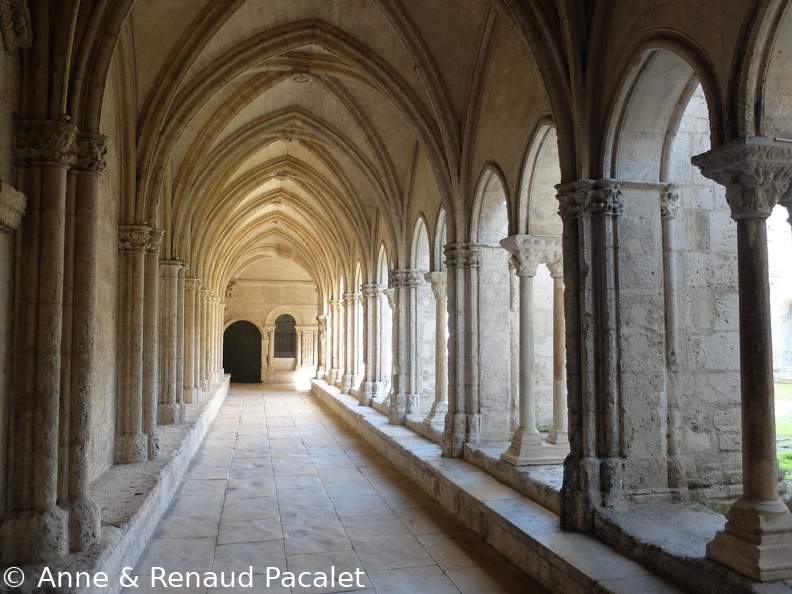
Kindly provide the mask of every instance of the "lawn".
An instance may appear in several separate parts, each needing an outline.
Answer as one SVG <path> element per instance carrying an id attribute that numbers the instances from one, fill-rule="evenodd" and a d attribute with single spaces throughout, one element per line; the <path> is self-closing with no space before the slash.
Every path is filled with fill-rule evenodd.
<path id="1" fill-rule="evenodd" d="M 777 448 L 779 463 L 782 469 L 788 473 L 786 477 L 792 476 L 792 383 L 775 383 L 775 399 L 776 421 Z"/>

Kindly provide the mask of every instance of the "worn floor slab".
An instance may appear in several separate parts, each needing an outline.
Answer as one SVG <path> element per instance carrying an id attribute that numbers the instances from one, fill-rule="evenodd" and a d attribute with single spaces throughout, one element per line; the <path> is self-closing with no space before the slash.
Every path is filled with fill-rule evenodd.
<path id="1" fill-rule="evenodd" d="M 546 591 L 450 514 L 311 395 L 267 385 L 234 385 L 185 479 L 178 494 L 133 573 L 139 586 L 125 590 L 130 594 L 151 592 L 210 593 L 221 592 L 317 592 L 353 591 L 385 593 L 541 593 Z M 188 571 L 196 572 L 189 587 L 165 588 L 170 571 L 184 575 Z M 212 573 L 236 580 L 234 586 L 204 587 Z M 334 588 L 331 574 L 360 572 L 349 586 L 337 579 Z M 304 587 L 284 581 L 288 573 L 303 574 Z M 159 579 L 151 587 L 152 576 L 164 575 L 165 582 Z M 328 585 L 322 585 L 322 574 L 327 576 Z"/>

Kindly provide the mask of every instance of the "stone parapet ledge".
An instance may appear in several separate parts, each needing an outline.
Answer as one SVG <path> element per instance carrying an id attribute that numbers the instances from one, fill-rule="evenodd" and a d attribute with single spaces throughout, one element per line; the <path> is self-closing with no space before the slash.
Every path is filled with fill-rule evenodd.
<path id="1" fill-rule="evenodd" d="M 23 567 L 26 578 L 22 587 L 10 589 L 0 582 L 0 593 L 27 594 L 41 591 L 34 588 L 46 566 L 55 575 L 60 571 L 72 573 L 85 572 L 94 575 L 101 571 L 108 575 L 108 588 L 88 587 L 62 589 L 70 594 L 118 594 L 121 590 L 120 582 L 116 577 L 124 567 L 135 567 L 158 524 L 169 507 L 187 469 L 222 405 L 230 388 L 230 375 L 226 375 L 202 403 L 187 404 L 185 424 L 160 426 L 161 449 L 159 457 L 150 461 L 127 465 L 114 465 L 94 480 L 91 484 L 90 494 L 101 509 L 101 538 L 99 543 L 80 553 L 72 554 L 49 564 Z"/>

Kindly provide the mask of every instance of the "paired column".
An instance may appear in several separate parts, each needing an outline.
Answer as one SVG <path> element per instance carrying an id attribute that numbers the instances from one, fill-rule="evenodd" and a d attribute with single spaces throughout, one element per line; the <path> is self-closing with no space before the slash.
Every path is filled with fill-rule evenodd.
<path id="1" fill-rule="evenodd" d="M 203 392 L 207 392 L 211 389 L 210 356 L 210 344 L 211 338 L 210 331 L 211 291 L 204 287 L 200 292 L 201 299 L 200 304 L 201 323 L 200 356 L 200 381 Z"/>
<path id="2" fill-rule="evenodd" d="M 779 200 L 789 193 L 792 180 L 792 143 L 759 138 L 742 138 L 693 158 L 693 164 L 699 167 L 704 175 L 725 186 L 726 197 L 737 225 L 742 429 L 743 494 L 728 511 L 726 525 L 707 546 L 707 556 L 757 580 L 776 580 L 792 577 L 792 514 L 778 497 L 778 465 L 776 457 L 775 417 L 766 220 Z"/>
<path id="3" fill-rule="evenodd" d="M 161 278 L 160 295 L 160 377 L 158 419 L 158 424 L 172 424 L 182 422 L 184 413 L 181 389 L 177 382 L 179 323 L 178 309 L 179 299 L 179 277 L 184 265 L 180 260 L 160 261 Z"/>
<path id="4" fill-rule="evenodd" d="M 317 318 L 318 325 L 317 332 L 317 360 L 316 379 L 325 379 L 326 370 L 325 349 L 326 347 L 325 342 L 327 338 L 327 316 L 323 315 L 319 315 Z"/>
<path id="5" fill-rule="evenodd" d="M 381 360 L 386 354 L 381 349 L 382 340 L 380 335 L 381 331 L 383 313 L 383 302 L 385 286 L 378 284 L 364 284 L 361 288 L 363 304 L 363 353 L 364 375 L 358 391 L 360 406 L 370 406 L 373 400 L 384 398 L 386 394 L 387 382 L 383 375 L 383 365 Z"/>
<path id="6" fill-rule="evenodd" d="M 357 348 L 358 348 L 357 340 L 356 321 L 357 321 L 356 310 L 359 295 L 356 293 L 345 293 L 343 299 L 343 305 L 345 325 L 344 335 L 345 349 L 345 372 L 342 376 L 341 381 L 341 392 L 347 394 L 359 385 L 360 377 L 358 370 Z"/>
<path id="7" fill-rule="evenodd" d="M 184 349 L 183 402 L 188 403 L 196 403 L 201 401 L 201 393 L 197 363 L 198 359 L 200 331 L 199 327 L 200 311 L 199 307 L 200 293 L 200 282 L 196 277 L 185 278 L 184 307 Z"/>
<path id="8" fill-rule="evenodd" d="M 515 235 L 502 240 L 501 244 L 509 253 L 519 279 L 519 369 L 519 426 L 515 431 L 510 447 L 501 455 L 501 459 L 513 465 L 544 464 L 561 462 L 566 454 L 566 448 L 546 444 L 542 439 L 536 426 L 536 404 L 534 378 L 533 285 L 533 279 L 539 264 L 557 259 L 560 248 L 560 241 L 556 238 L 525 235 Z"/>
<path id="9" fill-rule="evenodd" d="M 565 336 L 564 294 L 564 282 L 563 259 L 561 255 L 561 247 L 559 241 L 556 257 L 546 263 L 553 280 L 553 425 L 548 434 L 547 442 L 554 445 L 563 445 L 565 450 L 568 451 L 568 427 L 566 371 Z"/>
<path id="10" fill-rule="evenodd" d="M 408 414 L 420 412 L 420 391 L 418 387 L 417 369 L 416 334 L 417 313 L 416 309 L 417 289 L 420 278 L 420 271 L 409 269 L 390 270 L 389 277 L 390 285 L 394 291 L 395 309 L 393 327 L 394 361 L 393 388 L 390 404 L 389 423 L 394 424 L 403 424 Z"/>
<path id="11" fill-rule="evenodd" d="M 296 347 L 295 365 L 295 369 L 299 369 L 303 364 L 303 343 L 304 333 L 302 327 L 295 327 L 296 337 L 295 345 Z"/>
<path id="12" fill-rule="evenodd" d="M 266 327 L 265 331 L 267 334 L 268 341 L 267 348 L 267 370 L 268 374 L 273 374 L 275 371 L 274 365 L 275 331 L 275 327 Z"/>
<path id="13" fill-rule="evenodd" d="M 448 337 L 447 279 L 446 271 L 439 272 L 428 272 L 423 275 L 425 279 L 430 285 L 436 302 L 436 318 L 435 322 L 436 338 L 435 361 L 435 399 L 430 411 L 424 420 L 426 424 L 438 427 L 445 425 L 445 417 L 448 410 L 448 351 L 447 347 Z"/>
<path id="14" fill-rule="evenodd" d="M 329 301 L 330 311 L 331 333 L 331 350 L 330 357 L 331 361 L 330 384 L 336 385 L 340 382 L 343 369 L 343 364 L 341 360 L 341 339 L 342 317 L 342 302 L 338 299 L 332 299 Z"/>

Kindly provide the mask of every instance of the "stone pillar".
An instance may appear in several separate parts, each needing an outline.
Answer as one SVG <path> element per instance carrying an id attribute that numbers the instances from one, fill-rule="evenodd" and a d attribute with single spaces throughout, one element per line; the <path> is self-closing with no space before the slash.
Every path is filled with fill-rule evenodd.
<path id="1" fill-rule="evenodd" d="M 390 286 L 394 289 L 395 307 L 393 328 L 394 358 L 393 391 L 390 403 L 389 423 L 394 424 L 403 424 L 407 415 L 420 411 L 420 391 L 417 384 L 417 368 L 415 339 L 416 335 L 416 293 L 421 274 L 416 270 L 407 269 L 390 270 L 389 276 Z"/>
<path id="2" fill-rule="evenodd" d="M 341 321 L 342 315 L 342 302 L 338 299 L 330 299 L 330 308 L 332 332 L 331 359 L 331 376 L 330 383 L 336 385 L 341 381 L 343 363 L 341 359 L 341 331 L 342 325 Z"/>
<path id="3" fill-rule="evenodd" d="M 742 424 L 743 493 L 726 514 L 726 526 L 707 546 L 707 556 L 757 580 L 777 580 L 792 577 L 792 514 L 778 497 L 778 465 L 776 455 L 775 417 L 766 221 L 778 201 L 789 191 L 792 178 L 792 143 L 759 138 L 742 138 L 693 158 L 693 164 L 699 167 L 704 175 L 725 186 L 727 200 L 737 227 Z"/>
<path id="4" fill-rule="evenodd" d="M 447 370 L 448 356 L 447 348 L 448 336 L 447 279 L 446 271 L 440 272 L 428 272 L 424 274 L 425 280 L 430 283 L 436 304 L 436 340 L 435 383 L 435 399 L 430 411 L 424 420 L 426 424 L 439 427 L 445 425 L 445 417 L 448 410 L 448 374 Z"/>
<path id="5" fill-rule="evenodd" d="M 566 334 L 567 384 L 570 454 L 564 461 L 564 480 L 561 490 L 561 524 L 564 528 L 591 531 L 594 526 L 594 510 L 597 506 L 614 504 L 621 499 L 623 460 L 620 456 L 622 445 L 622 436 L 619 426 L 619 415 L 622 408 L 618 370 L 619 350 L 616 317 L 618 306 L 618 254 L 615 241 L 618 217 L 622 212 L 621 186 L 613 180 L 581 181 L 558 185 L 559 214 L 563 220 L 564 303 Z"/>
<path id="6" fill-rule="evenodd" d="M 675 187 L 670 187 L 661 193 L 661 209 L 663 256 L 663 279 L 665 314 L 666 384 L 668 436 L 668 481 L 669 487 L 678 489 L 683 499 L 687 499 L 687 473 L 681 446 L 684 429 L 679 400 L 679 389 L 677 385 L 678 357 L 679 346 L 677 329 L 678 325 L 676 243 L 675 217 L 679 206 L 679 198 Z"/>
<path id="7" fill-rule="evenodd" d="M 185 345 L 185 327 L 186 323 L 185 300 L 186 281 L 185 274 L 188 265 L 183 262 L 178 274 L 177 291 L 177 341 L 176 364 L 176 403 L 181 415 L 182 422 L 186 421 L 186 411 L 184 399 Z"/>
<path id="8" fill-rule="evenodd" d="M 216 345 L 215 350 L 216 372 L 217 382 L 222 382 L 224 377 L 223 358 L 224 315 L 225 305 L 219 297 L 217 299 L 217 310 L 216 317 L 217 321 L 216 326 Z"/>
<path id="9" fill-rule="evenodd" d="M 547 442 L 554 445 L 565 445 L 565 450 L 568 442 L 568 429 L 565 342 L 564 294 L 563 261 L 560 251 L 560 243 L 559 241 L 558 252 L 553 260 L 546 263 L 553 280 L 553 426 L 549 432 Z"/>
<path id="10" fill-rule="evenodd" d="M 317 318 L 318 325 L 317 334 L 317 360 L 316 379 L 324 379 L 326 372 L 325 349 L 325 342 L 327 335 L 326 327 L 327 325 L 327 316 L 323 315 L 319 315 Z"/>
<path id="11" fill-rule="evenodd" d="M 510 357 L 511 361 L 510 372 L 510 416 L 509 421 L 510 429 L 513 433 L 519 426 L 519 396 L 520 392 L 519 383 L 519 375 L 520 371 L 519 358 L 519 320 L 520 316 L 519 279 L 516 274 L 514 265 L 509 258 L 510 309 L 509 314 L 510 342 Z"/>
<path id="12" fill-rule="evenodd" d="M 201 291 L 201 305 L 200 309 L 201 317 L 200 365 L 200 378 L 202 390 L 207 393 L 211 388 L 211 380 L 210 365 L 209 361 L 211 344 L 210 327 L 211 291 L 204 287 Z"/>
<path id="13" fill-rule="evenodd" d="M 275 336 L 275 327 L 268 327 L 264 329 L 266 330 L 268 337 L 268 352 L 267 369 L 268 373 L 274 373 L 275 370 L 274 365 L 274 358 Z"/>
<path id="14" fill-rule="evenodd" d="M 520 282 L 519 350 L 520 358 L 519 427 L 515 430 L 511 445 L 500 457 L 505 461 L 514 465 L 544 464 L 561 462 L 566 453 L 565 448 L 558 448 L 550 446 L 543 441 L 536 426 L 536 407 L 534 377 L 533 288 L 533 279 L 539 264 L 557 258 L 560 242 L 557 238 L 522 235 L 514 235 L 501 241 L 501 245 L 508 251 Z"/>
<path id="15" fill-rule="evenodd" d="M 14 332 L 12 341 L 7 464 L 7 509 L 0 531 L 0 540 L 3 544 L 0 562 L 21 564 L 41 562 L 63 556 L 69 548 L 68 515 L 57 505 L 59 466 L 59 409 L 61 396 L 61 364 L 63 312 L 67 171 L 72 161 L 77 129 L 66 122 L 42 121 L 17 121 L 15 150 L 20 188 L 27 196 L 27 212 L 16 235 L 16 265 L 14 305 Z"/>
<path id="16" fill-rule="evenodd" d="M 302 365 L 303 351 L 303 332 L 302 328 L 295 327 L 296 337 L 296 348 L 295 365 L 295 369 L 299 369 Z"/>
<path id="17" fill-rule="evenodd" d="M 353 293 L 345 293 L 343 297 L 342 304 L 344 315 L 344 323 L 343 338 L 345 346 L 344 352 L 345 356 L 344 368 L 345 372 L 342 376 L 341 381 L 341 392 L 346 394 L 350 393 L 351 389 L 356 385 L 355 380 L 356 355 L 355 350 L 356 346 L 355 335 L 355 306 L 357 294 Z"/>
<path id="18" fill-rule="evenodd" d="M 360 406 L 370 406 L 372 401 L 386 397 L 387 382 L 383 375 L 383 366 L 381 359 L 386 355 L 380 350 L 382 341 L 380 336 L 381 320 L 384 314 L 383 309 L 383 292 L 386 286 L 378 284 L 365 284 L 360 288 L 363 301 L 364 363 L 364 375 L 358 391 Z"/>
<path id="19" fill-rule="evenodd" d="M 389 407 L 390 405 L 391 397 L 395 380 L 396 368 L 395 364 L 397 357 L 397 345 L 391 334 L 390 347 L 391 369 L 388 390 L 388 396 L 381 402 Z M 395 300 L 395 289 L 389 288 L 382 291 L 385 297 L 388 305 L 388 310 L 386 315 L 389 315 L 391 320 L 391 328 L 393 328 L 393 322 L 395 318 L 396 307 Z"/>
<path id="20" fill-rule="evenodd" d="M 152 229 L 145 256 L 145 286 L 143 324 L 143 376 L 142 380 L 143 424 L 143 433 L 147 436 L 148 458 L 153 459 L 158 456 L 160 444 L 157 429 L 160 388 L 160 327 L 160 279 L 159 256 L 164 230 Z"/>
<path id="21" fill-rule="evenodd" d="M 481 422 L 478 406 L 478 309 L 479 305 L 478 290 L 478 274 L 481 263 L 481 248 L 474 244 L 453 244 L 445 246 L 449 324 L 448 410 L 443 436 L 443 456 L 462 458 L 465 443 L 479 441 Z"/>
<path id="22" fill-rule="evenodd" d="M 180 272 L 184 266 L 180 260 L 160 261 L 161 278 L 160 297 L 160 380 L 158 411 L 158 424 L 176 424 L 182 422 L 181 397 L 177 386 L 178 316 L 178 288 Z"/>
<path id="23" fill-rule="evenodd" d="M 187 403 L 195 403 L 200 402 L 200 386 L 197 380 L 196 351 L 197 340 L 199 335 L 199 330 L 196 323 L 199 312 L 197 307 L 200 287 L 200 281 L 196 278 L 190 277 L 185 279 L 184 306 L 184 351 L 183 400 Z"/>
<path id="24" fill-rule="evenodd" d="M 144 419 L 143 385 L 144 379 L 144 349 L 146 280 L 146 250 L 150 240 L 150 228 L 142 226 L 119 226 L 119 325 L 118 384 L 116 418 L 115 463 L 133 463 L 148 459 L 148 435 L 143 431 Z"/>

